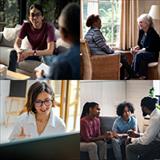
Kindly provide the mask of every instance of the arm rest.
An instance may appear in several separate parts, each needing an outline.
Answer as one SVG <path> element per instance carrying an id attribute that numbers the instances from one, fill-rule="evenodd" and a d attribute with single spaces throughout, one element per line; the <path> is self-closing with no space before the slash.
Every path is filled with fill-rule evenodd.
<path id="1" fill-rule="evenodd" d="M 120 54 L 111 54 L 107 55 L 95 55 L 91 56 L 92 69 L 93 75 L 92 75 L 93 77 L 91 78 L 96 79 L 119 79 L 120 77 Z"/>
<path id="2" fill-rule="evenodd" d="M 0 43 L 1 43 L 3 35 L 3 32 L 0 32 Z"/>

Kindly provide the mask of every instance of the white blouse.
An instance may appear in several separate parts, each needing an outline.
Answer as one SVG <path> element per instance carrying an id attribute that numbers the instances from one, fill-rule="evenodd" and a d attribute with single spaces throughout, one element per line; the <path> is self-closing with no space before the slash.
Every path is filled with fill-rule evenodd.
<path id="1" fill-rule="evenodd" d="M 51 109 L 50 117 L 46 126 L 44 130 L 41 134 L 38 134 L 37 129 L 36 121 L 34 113 L 25 113 L 19 116 L 14 128 L 9 138 L 10 141 L 14 140 L 18 140 L 19 139 L 18 136 L 21 132 L 23 127 L 25 136 L 26 135 L 30 135 L 29 136 L 25 138 L 32 138 L 44 136 L 56 135 L 64 133 L 66 131 L 64 121 L 60 118 L 55 115 L 54 116 L 53 109 Z"/>

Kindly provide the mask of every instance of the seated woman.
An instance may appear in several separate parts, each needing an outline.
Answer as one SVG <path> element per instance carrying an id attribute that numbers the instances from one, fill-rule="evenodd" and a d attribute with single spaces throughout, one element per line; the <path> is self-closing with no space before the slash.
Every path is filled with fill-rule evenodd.
<path id="1" fill-rule="evenodd" d="M 99 117 L 100 111 L 99 105 L 95 102 L 88 102 L 84 105 L 83 109 L 80 122 L 80 151 L 88 152 L 90 160 L 106 160 L 107 158 L 106 151 L 107 151 L 105 139 L 109 139 L 110 138 L 108 134 L 101 135 L 100 128 L 100 121 L 98 117 Z M 99 158 L 98 156 L 99 154 Z"/>
<path id="2" fill-rule="evenodd" d="M 100 32 L 101 26 L 101 20 L 99 16 L 100 15 L 95 15 L 93 14 L 88 17 L 86 24 L 87 27 L 91 27 L 90 28 L 85 36 L 85 38 L 87 41 L 92 54 L 100 55 L 109 54 L 113 54 L 116 52 L 106 44 L 106 41 L 101 31 Z M 122 65 L 121 70 L 121 79 L 125 79 L 124 78 L 125 73 L 124 75 L 125 69 L 128 73 L 129 75 L 128 79 L 129 78 L 133 76 L 133 72 L 129 64 L 128 64 L 126 56 L 123 54 L 121 54 L 121 61 Z M 120 54 L 120 51 L 119 52 Z"/>
<path id="3" fill-rule="evenodd" d="M 45 82 L 42 82 L 36 81 L 30 88 L 28 92 L 27 101 L 26 103 L 27 113 L 22 113 L 24 114 L 20 115 L 11 134 L 9 138 L 11 141 L 16 140 L 27 138 L 31 138 L 44 136 L 61 134 L 65 132 L 65 125 L 62 119 L 61 119 L 55 115 L 54 114 L 54 110 L 53 112 L 52 106 L 54 106 L 54 94 L 52 90 Z"/>
<path id="4" fill-rule="evenodd" d="M 134 54 L 133 64 L 133 68 L 136 74 L 139 79 L 147 79 L 147 77 L 148 63 L 158 61 L 160 46 L 160 38 L 159 36 L 153 27 L 153 24 L 152 17 L 147 14 L 142 14 L 138 19 L 139 28 L 140 28 L 139 32 L 138 45 L 132 49 L 132 53 Z"/>
<path id="5" fill-rule="evenodd" d="M 42 7 L 38 4 L 34 4 L 30 6 L 29 11 L 29 22 L 27 22 L 23 23 L 22 27 L 18 36 L 16 39 L 14 46 L 14 50 L 11 51 L 10 56 L 9 66 L 8 69 L 12 71 L 16 71 L 16 68 L 19 62 L 26 60 L 32 60 L 41 61 L 41 60 L 40 56 L 46 64 L 50 65 L 52 62 L 52 55 L 54 51 L 55 47 L 55 43 L 56 39 L 55 34 L 53 28 L 53 26 L 47 23 L 44 19 Z M 27 36 L 32 48 L 31 50 L 23 50 L 19 47 L 21 47 L 22 39 L 26 38 L 24 37 Z"/>
<path id="6" fill-rule="evenodd" d="M 136 131 L 137 129 L 137 121 L 135 117 L 130 115 L 134 113 L 134 109 L 132 104 L 127 102 L 125 102 L 120 104 L 117 107 L 117 115 L 119 116 L 115 121 L 113 125 L 112 132 L 113 130 L 113 136 L 116 137 L 112 139 L 112 142 L 113 150 L 116 160 L 123 160 L 125 155 L 125 143 L 127 136 L 127 131 L 130 130 Z M 121 144 L 123 149 L 121 152 Z M 124 155 L 122 154 L 123 152 L 124 154 Z"/>

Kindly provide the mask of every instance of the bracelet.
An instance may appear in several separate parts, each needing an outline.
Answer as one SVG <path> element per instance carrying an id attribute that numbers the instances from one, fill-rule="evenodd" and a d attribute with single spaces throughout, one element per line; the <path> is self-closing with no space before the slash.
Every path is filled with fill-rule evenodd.
<path id="1" fill-rule="evenodd" d="M 33 56 L 37 56 L 37 51 L 35 50 L 34 49 Z"/>

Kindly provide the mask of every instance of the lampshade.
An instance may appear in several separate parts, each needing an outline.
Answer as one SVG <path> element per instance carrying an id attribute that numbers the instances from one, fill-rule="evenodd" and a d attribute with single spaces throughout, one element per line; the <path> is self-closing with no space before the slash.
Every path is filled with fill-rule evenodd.
<path id="1" fill-rule="evenodd" d="M 154 19 L 160 19 L 160 5 L 152 5 L 150 11 L 149 10 L 149 15 Z"/>

